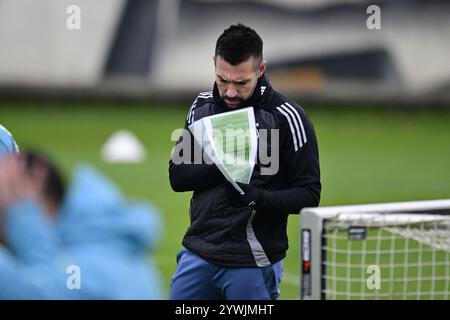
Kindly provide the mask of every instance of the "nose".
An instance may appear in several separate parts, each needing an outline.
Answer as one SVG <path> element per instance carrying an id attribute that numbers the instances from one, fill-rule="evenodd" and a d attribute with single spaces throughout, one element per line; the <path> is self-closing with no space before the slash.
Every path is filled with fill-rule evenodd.
<path id="1" fill-rule="evenodd" d="M 229 85 L 226 91 L 226 96 L 230 98 L 233 98 L 237 96 L 237 92 L 236 88 L 232 85 Z"/>

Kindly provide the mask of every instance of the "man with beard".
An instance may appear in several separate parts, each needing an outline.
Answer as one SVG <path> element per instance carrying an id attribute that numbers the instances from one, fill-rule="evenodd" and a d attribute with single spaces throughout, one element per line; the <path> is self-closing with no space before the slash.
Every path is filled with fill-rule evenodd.
<path id="1" fill-rule="evenodd" d="M 238 183 L 245 194 L 241 195 L 227 182 L 215 164 L 195 164 L 193 160 L 188 163 L 175 161 L 174 156 L 181 156 L 174 153 L 169 163 L 169 177 L 172 188 L 177 192 L 193 191 L 190 207 L 190 225 L 183 239 L 183 247 L 177 257 L 177 269 L 172 279 L 170 297 L 175 300 L 194 299 L 256 299 L 261 300 L 276 299 L 280 293 L 280 283 L 283 272 L 283 262 L 288 248 L 287 225 L 288 214 L 298 214 L 303 207 L 313 207 L 319 204 L 321 188 L 318 148 L 314 130 L 304 110 L 291 100 L 283 96 L 272 88 L 265 73 L 266 63 L 263 58 L 263 41 L 253 29 L 241 24 L 229 26 L 218 39 L 214 55 L 215 81 L 212 91 L 200 93 L 190 109 L 185 124 L 185 129 L 194 122 L 204 117 L 253 106 L 257 130 L 277 131 L 279 140 L 261 141 L 262 134 L 258 139 L 258 145 L 267 144 L 271 154 L 279 154 L 279 169 L 269 175 L 258 158 L 249 184 Z M 179 150 L 190 150 L 193 139 L 185 139 L 183 135 L 177 142 Z"/>

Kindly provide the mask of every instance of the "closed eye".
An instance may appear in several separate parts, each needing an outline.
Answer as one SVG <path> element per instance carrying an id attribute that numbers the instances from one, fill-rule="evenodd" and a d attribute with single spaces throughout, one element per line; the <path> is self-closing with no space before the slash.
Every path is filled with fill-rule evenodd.
<path id="1" fill-rule="evenodd" d="M 247 84 L 250 81 L 248 80 L 231 81 L 229 81 L 219 76 L 218 77 L 218 78 L 221 84 L 226 84 L 231 82 L 232 83 L 236 85 L 240 85 L 239 86 Z"/>
<path id="2" fill-rule="evenodd" d="M 229 82 L 229 81 L 226 80 L 220 77 L 218 77 L 220 82 L 223 84 L 225 84 Z"/>

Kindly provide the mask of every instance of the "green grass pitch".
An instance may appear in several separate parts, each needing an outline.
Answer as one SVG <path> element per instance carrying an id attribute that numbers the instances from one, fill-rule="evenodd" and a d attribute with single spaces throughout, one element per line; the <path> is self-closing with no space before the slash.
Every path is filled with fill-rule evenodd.
<path id="1" fill-rule="evenodd" d="M 176 266 L 176 254 L 180 247 L 182 237 L 188 225 L 188 206 L 190 193 L 176 193 L 171 190 L 168 180 L 168 162 L 173 145 L 171 134 L 174 129 L 182 127 L 190 103 L 180 104 L 133 102 L 73 102 L 57 103 L 0 101 L 0 122 L 12 132 L 21 147 L 31 146 L 47 151 L 62 167 L 67 177 L 75 165 L 82 161 L 89 162 L 110 176 L 129 197 L 147 199 L 159 207 L 165 223 L 165 233 L 155 257 L 165 281 L 167 295 L 169 290 L 170 280 Z M 305 109 L 314 124 L 319 144 L 323 188 L 321 205 L 336 205 L 450 198 L 450 111 L 433 112 L 424 110 L 405 111 L 369 108 L 319 108 L 306 105 Z M 120 129 L 128 129 L 134 132 L 148 149 L 148 159 L 143 164 L 107 164 L 101 160 L 100 147 L 112 133 Z M 281 299 L 297 299 L 299 295 L 299 216 L 291 215 L 289 222 L 290 247 L 285 263 L 285 274 L 282 285 Z"/>

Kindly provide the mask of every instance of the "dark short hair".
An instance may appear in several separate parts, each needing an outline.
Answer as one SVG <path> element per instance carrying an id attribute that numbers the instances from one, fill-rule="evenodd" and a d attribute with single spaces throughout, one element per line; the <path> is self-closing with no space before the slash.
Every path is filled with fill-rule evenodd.
<path id="1" fill-rule="evenodd" d="M 36 151 L 26 151 L 21 154 L 25 159 L 26 166 L 27 170 L 31 172 L 31 170 L 34 166 L 39 165 L 43 166 L 48 170 L 47 177 L 44 187 L 44 192 L 46 197 L 52 201 L 58 206 L 62 203 L 65 193 L 65 183 L 62 175 L 60 171 L 57 167 L 48 157 L 41 153 Z"/>
<path id="2" fill-rule="evenodd" d="M 216 45 L 215 56 L 219 55 L 231 65 L 237 65 L 247 60 L 251 57 L 262 60 L 263 42 L 260 36 L 252 29 L 240 23 L 236 25 L 232 25 L 221 34 L 217 40 Z"/>

